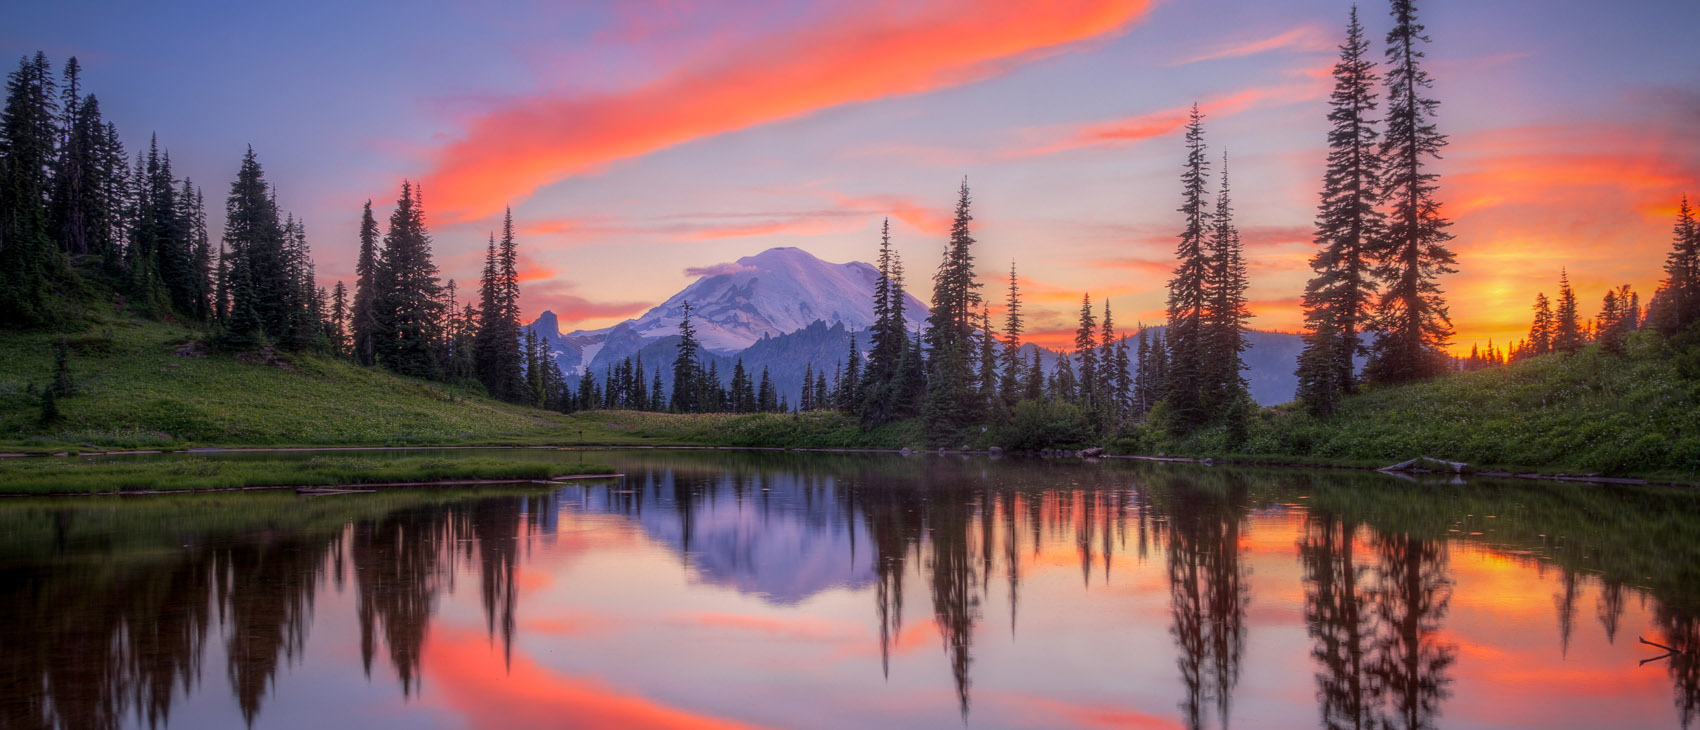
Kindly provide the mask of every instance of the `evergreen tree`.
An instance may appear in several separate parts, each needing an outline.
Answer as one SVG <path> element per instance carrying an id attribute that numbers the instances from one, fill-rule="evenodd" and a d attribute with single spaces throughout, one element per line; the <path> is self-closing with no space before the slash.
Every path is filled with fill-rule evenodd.
<path id="1" fill-rule="evenodd" d="M 38 52 L 33 58 L 21 58 L 18 69 L 8 76 L 6 103 L 0 114 L 0 326 L 27 327 L 51 325 L 70 318 L 55 300 L 55 290 L 68 283 L 70 275 L 64 256 L 52 241 L 47 199 L 52 185 L 51 174 L 59 132 L 56 127 L 55 84 L 45 54 Z"/>
<path id="2" fill-rule="evenodd" d="M 1205 187 L 1208 171 L 1201 115 L 1195 102 L 1186 129 L 1187 161 L 1182 172 L 1183 201 L 1179 210 L 1186 220 L 1176 248 L 1177 268 L 1169 284 L 1167 341 L 1169 350 L 1167 376 L 1162 386 L 1172 419 L 1170 426 L 1178 431 L 1189 430 L 1206 421 L 1205 384 L 1208 343 L 1205 320 L 1209 303 L 1207 287 L 1211 266 L 1210 257 L 1205 249 L 1205 238 L 1209 232 L 1210 216 L 1206 206 Z"/>
<path id="3" fill-rule="evenodd" d="M 1075 339 L 1075 358 L 1078 363 L 1078 368 L 1075 374 L 1078 381 L 1078 388 L 1075 392 L 1076 402 L 1089 417 L 1095 416 L 1100 408 L 1099 393 L 1097 346 L 1097 322 L 1091 307 L 1090 295 L 1083 296 Z"/>
<path id="4" fill-rule="evenodd" d="M 813 390 L 814 374 L 812 361 L 805 364 L 805 371 L 802 381 L 798 406 L 800 411 L 805 412 L 815 410 L 815 404 Z"/>
<path id="5" fill-rule="evenodd" d="M 889 218 L 882 223 L 880 252 L 877 260 L 879 276 L 875 283 L 874 300 L 874 321 L 870 330 L 869 357 L 861 385 L 862 397 L 859 407 L 863 426 L 871 427 L 890 421 L 894 415 L 891 384 L 907 344 L 905 330 L 901 261 L 890 246 Z M 806 376 L 799 402 L 800 410 L 810 410 L 819 406 L 808 392 L 813 380 Z"/>
<path id="6" fill-rule="evenodd" d="M 918 332 L 908 336 L 909 343 L 892 383 L 894 414 L 896 418 L 908 418 L 920 415 L 929 387 L 926 371 L 926 364 L 922 355 L 922 338 Z M 817 392 L 824 392 L 824 387 L 820 387 Z"/>
<path id="7" fill-rule="evenodd" d="M 1681 200 L 1673 233 L 1673 244 L 1665 265 L 1666 278 L 1662 286 L 1663 313 L 1656 324 L 1666 335 L 1674 335 L 1684 331 L 1700 321 L 1700 227 L 1688 198 L 1685 194 Z"/>
<path id="8" fill-rule="evenodd" d="M 667 410 L 666 398 L 664 385 L 662 381 L 659 369 L 655 372 L 650 389 L 650 399 L 648 410 L 654 412 L 663 412 Z"/>
<path id="9" fill-rule="evenodd" d="M 1153 378 L 1152 368 L 1150 359 L 1152 354 L 1151 340 L 1146 328 L 1141 323 L 1138 329 L 1135 361 L 1135 373 L 1132 387 L 1130 413 L 1133 418 L 1142 419 L 1149 410 L 1154 401 L 1157 388 Z"/>
<path id="10" fill-rule="evenodd" d="M 1608 289 L 1603 299 L 1601 311 L 1597 318 L 1596 340 L 1605 351 L 1615 354 L 1623 354 L 1625 345 L 1625 339 L 1638 325 L 1638 316 L 1634 302 L 1636 298 L 1630 286 L 1626 284 L 1615 290 Z"/>
<path id="11" fill-rule="evenodd" d="M 479 377 L 492 397 L 511 400 L 516 397 L 520 374 L 518 347 L 518 333 L 522 325 L 518 305 L 517 250 L 510 208 L 504 218 L 502 239 L 499 248 L 493 234 L 488 244 L 480 292 L 480 309 L 482 313 L 476 338 L 477 368 Z"/>
<path id="12" fill-rule="evenodd" d="M 1314 412 L 1331 413 L 1342 395 L 1356 392 L 1355 356 L 1369 354 L 1361 336 L 1375 293 L 1371 257 L 1385 229 L 1385 220 L 1379 208 L 1381 157 L 1377 150 L 1378 131 L 1371 116 L 1377 105 L 1374 84 L 1378 78 L 1354 5 L 1351 12 L 1346 39 L 1333 72 L 1335 82 L 1328 119 L 1332 126 L 1327 137 L 1329 150 L 1316 223 L 1317 250 L 1310 263 L 1315 275 L 1308 283 L 1302 300 L 1305 313 L 1305 348 L 1299 360 L 1299 398 Z"/>
<path id="13" fill-rule="evenodd" d="M 974 402 L 971 344 L 974 337 L 974 311 L 979 303 L 979 283 L 974 280 L 970 204 L 969 190 L 965 178 L 961 185 L 949 242 L 934 281 L 933 305 L 926 335 L 929 351 L 926 396 L 922 411 L 927 439 L 936 444 L 949 441 L 980 416 Z"/>
<path id="14" fill-rule="evenodd" d="M 1555 318 L 1548 299 L 1543 292 L 1538 293 L 1533 308 L 1535 312 L 1527 341 L 1522 350 L 1530 356 L 1553 353 L 1556 328 Z"/>
<path id="15" fill-rule="evenodd" d="M 732 404 L 732 411 L 736 413 L 749 413 L 755 410 L 757 399 L 749 384 L 749 377 L 740 357 L 735 361 L 730 397 Z"/>
<path id="16" fill-rule="evenodd" d="M 285 269 L 283 231 L 270 189 L 256 156 L 251 147 L 246 152 L 226 202 L 226 220 L 223 242 L 230 252 L 231 322 L 227 329 L 233 347 L 251 347 L 270 339 L 280 339 L 287 335 L 288 305 L 293 299 L 292 284 Z M 140 250 L 142 243 L 132 239 L 129 259 L 146 261 L 149 253 Z M 132 273 L 142 264 L 131 263 Z"/>
<path id="17" fill-rule="evenodd" d="M 1246 322 L 1250 317 L 1246 294 L 1248 284 L 1240 237 L 1232 219 L 1227 157 L 1224 152 L 1217 204 L 1207 250 L 1209 265 L 1206 287 L 1208 295 L 1206 326 L 1207 347 L 1205 360 L 1206 406 L 1213 419 L 1242 400 L 1239 396 L 1248 389 L 1242 374 L 1244 368 L 1242 354 L 1247 347 L 1245 336 Z"/>
<path id="18" fill-rule="evenodd" d="M 339 280 L 335 284 L 332 291 L 331 304 L 331 336 L 333 353 L 340 356 L 346 356 L 349 352 L 348 332 L 347 291 L 343 282 Z"/>
<path id="19" fill-rule="evenodd" d="M 757 408 L 762 412 L 777 412 L 779 408 L 777 392 L 771 380 L 768 368 L 764 367 L 757 391 Z"/>
<path id="20" fill-rule="evenodd" d="M 1020 400 L 1023 376 L 1022 369 L 1023 364 L 1020 352 L 1023 327 L 1020 296 L 1014 261 L 1012 259 L 1010 274 L 1008 298 L 1006 302 L 1006 319 L 1001 357 L 1001 368 L 1000 393 L 1006 406 L 1012 406 Z"/>
<path id="21" fill-rule="evenodd" d="M 1572 353 L 1579 351 L 1586 343 L 1580 322 L 1577 301 L 1569 282 L 1566 270 L 1561 270 L 1560 288 L 1552 338 L 1552 347 L 1555 352 Z"/>
<path id="22" fill-rule="evenodd" d="M 837 402 L 837 409 L 846 413 L 855 413 L 863 401 L 862 394 L 859 389 L 861 382 L 861 356 L 859 351 L 855 331 L 850 331 L 849 336 L 849 350 L 843 372 L 843 376 L 839 383 L 839 392 Z"/>
<path id="23" fill-rule="evenodd" d="M 397 205 L 389 220 L 389 228 L 385 236 L 382 263 L 382 286 L 374 305 L 377 338 L 375 348 L 378 361 L 388 369 L 404 376 L 435 378 L 440 374 L 440 365 L 434 357 L 433 343 L 437 337 L 442 315 L 439 295 L 438 270 L 431 257 L 430 240 L 422 209 L 411 182 L 404 181 Z"/>
<path id="24" fill-rule="evenodd" d="M 1436 278 L 1454 272 L 1455 256 L 1447 246 L 1449 222 L 1440 215 L 1440 205 L 1434 198 L 1438 176 L 1427 170 L 1427 164 L 1447 142 L 1432 122 L 1439 102 L 1422 95 L 1433 83 L 1419 63 L 1425 54 L 1416 45 L 1430 41 L 1416 20 L 1413 0 L 1391 0 L 1395 27 L 1387 33 L 1388 97 L 1387 127 L 1381 150 L 1384 163 L 1383 198 L 1389 209 L 1387 232 L 1377 252 L 1377 272 L 1384 285 L 1375 317 L 1379 335 L 1364 373 L 1376 382 L 1405 382 L 1435 375 L 1448 369 L 1445 349 L 1453 332 L 1446 305 Z"/>
<path id="25" fill-rule="evenodd" d="M 979 356 L 979 363 L 977 382 L 979 386 L 979 402 L 990 416 L 992 422 L 1002 422 L 1004 413 L 1004 403 L 1000 395 L 998 369 L 999 341 L 992 327 L 988 306 L 982 304 L 978 334 Z"/>
<path id="26" fill-rule="evenodd" d="M 372 212 L 371 201 L 367 200 L 364 207 L 359 232 L 360 243 L 356 267 L 357 275 L 354 295 L 349 316 L 353 353 L 357 362 L 364 365 L 377 364 L 373 338 L 376 327 L 374 305 L 380 285 L 381 253 L 379 249 L 379 229 Z"/>
<path id="27" fill-rule="evenodd" d="M 696 339 L 696 331 L 691 322 L 691 306 L 688 301 L 683 303 L 679 332 L 680 340 L 677 345 L 677 353 L 673 367 L 673 387 L 670 406 L 674 412 L 689 413 L 700 411 L 701 369 L 699 361 L 699 345 Z"/>
<path id="28" fill-rule="evenodd" d="M 1115 427 L 1125 418 L 1131 404 L 1133 379 L 1125 335 L 1118 338 L 1113 322 L 1110 304 L 1107 298 L 1104 303 L 1104 311 L 1100 333 L 1100 352 L 1099 359 L 1104 396 L 1106 425 Z"/>
<path id="29" fill-rule="evenodd" d="M 1023 390 L 1022 398 L 1026 400 L 1038 400 L 1044 397 L 1045 381 L 1042 364 L 1040 347 L 1034 346 L 1032 361 L 1025 374 L 1026 378 Z"/>

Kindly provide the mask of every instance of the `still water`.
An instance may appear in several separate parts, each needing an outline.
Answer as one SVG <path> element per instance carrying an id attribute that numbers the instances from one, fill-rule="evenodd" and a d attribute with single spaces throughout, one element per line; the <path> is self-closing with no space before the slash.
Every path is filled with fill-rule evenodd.
<path id="1" fill-rule="evenodd" d="M 1523 482 L 1417 482 L 1370 473 L 962 458 L 664 451 L 544 452 L 501 452 L 511 459 L 588 460 L 615 465 L 626 477 L 567 486 L 478 491 L 428 490 L 308 498 L 279 493 L 0 502 L 0 728 L 509 728 L 1226 728 L 1667 728 L 1700 726 L 1700 493 Z M 1641 664 L 1664 653 L 1639 638 L 1691 650 Z"/>

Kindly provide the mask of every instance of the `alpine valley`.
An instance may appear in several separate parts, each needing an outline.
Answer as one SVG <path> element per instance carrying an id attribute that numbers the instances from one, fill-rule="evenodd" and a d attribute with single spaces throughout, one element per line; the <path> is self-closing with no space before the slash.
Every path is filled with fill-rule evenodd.
<path id="1" fill-rule="evenodd" d="M 669 379 L 678 341 L 678 329 L 687 301 L 703 348 L 703 368 L 713 367 L 726 382 L 739 359 L 756 378 L 766 368 L 778 392 L 795 404 L 806 371 L 834 373 L 845 364 L 855 335 L 859 352 L 866 355 L 866 331 L 874 322 L 873 293 L 879 275 L 875 267 L 865 262 L 830 263 L 796 247 L 779 247 L 714 267 L 684 289 L 640 316 L 603 329 L 561 332 L 556 314 L 546 310 L 528 326 L 549 343 L 564 374 L 580 378 L 588 368 L 594 379 L 604 383 L 609 369 L 627 358 L 642 359 L 646 373 L 661 372 L 664 382 Z M 1249 331 L 1244 374 L 1254 399 L 1264 406 L 1294 399 L 1298 380 L 1294 374 L 1303 345 L 1300 335 L 1276 332 Z M 909 294 L 905 302 L 905 318 L 912 332 L 925 329 L 927 306 Z M 1054 367 L 1059 352 L 1042 348 L 1040 356 L 1047 369 Z M 1034 345 L 1023 345 L 1029 359 Z"/>

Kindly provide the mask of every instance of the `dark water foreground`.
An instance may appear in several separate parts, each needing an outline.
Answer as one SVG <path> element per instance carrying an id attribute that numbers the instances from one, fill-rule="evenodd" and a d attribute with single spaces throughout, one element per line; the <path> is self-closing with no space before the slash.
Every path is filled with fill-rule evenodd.
<path id="1" fill-rule="evenodd" d="M 492 727 L 687 728 L 803 727 L 1240 728 L 1700 727 L 1700 654 L 1684 653 L 1639 665 L 1662 652 L 1637 638 L 1700 651 L 1700 492 L 1518 482 L 1416 483 L 1378 474 L 917 457 L 623 451 L 590 455 L 628 474 L 623 481 L 509 491 L 416 491 L 306 498 L 283 493 L 0 502 L 0 727 L 375 728 Z M 580 459 L 581 455 L 520 450 L 511 459 Z"/>

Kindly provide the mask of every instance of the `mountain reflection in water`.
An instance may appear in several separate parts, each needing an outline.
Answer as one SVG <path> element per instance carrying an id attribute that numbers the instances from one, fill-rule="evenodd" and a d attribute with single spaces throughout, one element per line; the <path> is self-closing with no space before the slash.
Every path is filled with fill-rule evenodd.
<path id="1" fill-rule="evenodd" d="M 1700 707 L 1700 513 L 1694 493 L 1526 483 L 1412 484 L 1376 474 L 926 457 L 627 451 L 594 455 L 628 475 L 623 480 L 507 491 L 409 491 L 310 499 L 276 493 L 121 500 L 25 500 L 0 506 L 0 728 L 234 727 L 491 727 L 1231 727 L 1694 727 Z M 1660 654 L 1637 636 L 1687 650 L 1643 667 L 1636 661 Z M 510 453 L 513 459 L 583 458 L 536 451 Z"/>

